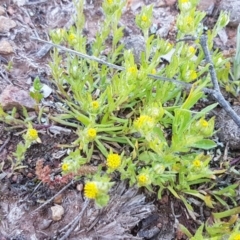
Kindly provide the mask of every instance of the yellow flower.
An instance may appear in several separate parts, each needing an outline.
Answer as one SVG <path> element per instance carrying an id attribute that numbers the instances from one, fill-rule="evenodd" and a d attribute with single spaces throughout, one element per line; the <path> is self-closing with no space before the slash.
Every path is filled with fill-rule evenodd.
<path id="1" fill-rule="evenodd" d="M 99 104 L 98 101 L 92 101 L 92 108 L 94 109 L 98 109 L 99 108 Z"/>
<path id="2" fill-rule="evenodd" d="M 190 2 L 188 1 L 190 0 L 179 0 L 179 1 L 181 4 L 186 3 Z"/>
<path id="3" fill-rule="evenodd" d="M 152 69 L 151 74 L 156 74 L 156 69 Z"/>
<path id="4" fill-rule="evenodd" d="M 140 129 L 145 126 L 147 126 L 151 128 L 152 127 L 153 127 L 154 122 L 153 118 L 150 117 L 146 115 L 144 115 L 140 116 L 136 121 L 135 119 L 135 126 L 139 129 Z"/>
<path id="5" fill-rule="evenodd" d="M 240 232 L 236 232 L 232 234 L 231 234 L 229 238 L 229 240 L 240 240 Z"/>
<path id="6" fill-rule="evenodd" d="M 113 2 L 113 0 L 107 0 L 108 5 L 109 4 L 112 4 Z"/>
<path id="7" fill-rule="evenodd" d="M 147 16 L 145 15 L 144 14 L 141 18 L 141 19 L 143 22 L 147 22 L 148 20 Z"/>
<path id="8" fill-rule="evenodd" d="M 190 54 L 194 54 L 196 51 L 194 47 L 190 46 L 188 49 L 188 50 Z"/>
<path id="9" fill-rule="evenodd" d="M 71 33 L 72 34 L 69 34 L 68 38 L 69 42 L 73 42 L 76 38 L 75 34 Z"/>
<path id="10" fill-rule="evenodd" d="M 121 157 L 117 154 L 109 154 L 107 158 L 107 165 L 110 169 L 114 170 L 118 168 L 121 164 Z"/>
<path id="11" fill-rule="evenodd" d="M 67 171 L 69 168 L 69 164 L 67 163 L 63 163 L 61 168 L 62 168 L 63 171 Z"/>
<path id="12" fill-rule="evenodd" d="M 26 137 L 27 139 L 33 141 L 37 140 L 38 138 L 38 133 L 36 129 L 30 128 L 27 130 Z"/>
<path id="13" fill-rule="evenodd" d="M 95 182 L 87 182 L 85 185 L 84 189 L 84 193 L 85 197 L 89 198 L 90 199 L 96 199 L 97 196 L 99 192 L 97 185 Z"/>
<path id="14" fill-rule="evenodd" d="M 200 168 L 202 166 L 202 162 L 199 160 L 197 159 L 193 161 L 192 165 L 196 168 Z"/>
<path id="15" fill-rule="evenodd" d="M 131 73 L 136 74 L 137 73 L 137 69 L 134 65 L 134 67 L 130 67 L 128 68 L 128 72 Z"/>
<path id="16" fill-rule="evenodd" d="M 201 127 L 205 128 L 209 126 L 208 122 L 204 119 L 200 119 L 199 122 L 200 123 Z"/>
<path id="17" fill-rule="evenodd" d="M 94 139 L 95 138 L 97 133 L 96 129 L 92 128 L 89 128 L 87 132 L 88 136 L 90 139 Z"/>
<path id="18" fill-rule="evenodd" d="M 190 80 L 193 80 L 197 78 L 198 77 L 196 71 L 195 70 L 191 70 L 190 73 Z"/>
<path id="19" fill-rule="evenodd" d="M 144 186 L 147 185 L 148 181 L 149 183 L 149 177 L 145 174 L 143 173 L 141 174 L 137 177 L 138 183 L 140 186 Z"/>

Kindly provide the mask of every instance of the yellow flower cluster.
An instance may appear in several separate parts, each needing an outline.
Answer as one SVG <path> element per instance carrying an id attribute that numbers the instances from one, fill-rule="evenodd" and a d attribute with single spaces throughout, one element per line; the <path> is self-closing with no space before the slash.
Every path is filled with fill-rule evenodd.
<path id="1" fill-rule="evenodd" d="M 97 101 L 92 101 L 92 108 L 94 109 L 98 109 L 99 107 L 99 102 Z"/>
<path id="2" fill-rule="evenodd" d="M 190 73 L 190 80 L 193 80 L 197 78 L 198 77 L 196 71 L 195 70 L 191 70 Z"/>
<path id="3" fill-rule="evenodd" d="M 179 1 L 181 4 L 186 3 L 190 2 L 188 1 L 190 0 L 179 0 Z"/>
<path id="4" fill-rule="evenodd" d="M 71 44 L 76 38 L 75 34 L 71 33 L 70 35 L 69 33 L 68 40 Z"/>
<path id="5" fill-rule="evenodd" d="M 114 170 L 118 168 L 119 166 L 120 168 L 121 162 L 121 157 L 117 154 L 112 154 L 112 153 L 108 155 L 107 160 L 107 165 L 110 169 Z"/>
<path id="6" fill-rule="evenodd" d="M 198 159 L 197 159 L 193 161 L 192 165 L 196 168 L 200 168 L 202 166 L 202 162 Z"/>
<path id="7" fill-rule="evenodd" d="M 113 0 L 107 0 L 108 5 L 109 4 L 112 4 L 113 2 Z"/>
<path id="8" fill-rule="evenodd" d="M 232 233 L 229 238 L 228 240 L 240 240 L 240 232 L 234 232 L 236 233 Z"/>
<path id="9" fill-rule="evenodd" d="M 38 133 L 36 129 L 30 128 L 27 130 L 26 137 L 27 139 L 31 141 L 34 141 L 38 139 Z"/>
<path id="10" fill-rule="evenodd" d="M 87 132 L 88 138 L 93 139 L 96 137 L 97 133 L 96 129 L 92 128 L 89 128 Z"/>
<path id="11" fill-rule="evenodd" d="M 145 126 L 147 126 L 152 127 L 154 123 L 154 119 L 153 118 L 146 115 L 144 115 L 140 116 L 136 121 L 135 119 L 135 126 L 139 129 L 140 129 Z"/>
<path id="12" fill-rule="evenodd" d="M 146 15 L 142 15 L 141 19 L 143 22 L 147 22 L 148 20 L 147 16 Z"/>
<path id="13" fill-rule="evenodd" d="M 190 54 L 194 54 L 196 51 L 197 50 L 193 47 L 191 45 L 188 49 L 188 50 Z"/>
<path id="14" fill-rule="evenodd" d="M 232 239 L 235 240 L 240 240 L 240 234 L 238 234 Z"/>
<path id="15" fill-rule="evenodd" d="M 149 181 L 149 179 L 147 175 L 142 173 L 143 174 L 141 174 L 137 177 L 138 183 L 140 186 L 145 186 Z"/>
<path id="16" fill-rule="evenodd" d="M 67 163 L 63 163 L 61 169 L 62 167 L 62 171 L 67 171 L 69 168 L 69 164 Z"/>
<path id="17" fill-rule="evenodd" d="M 199 122 L 201 127 L 205 128 L 209 126 L 208 122 L 204 119 L 200 119 Z"/>
<path id="18" fill-rule="evenodd" d="M 134 65 L 133 67 L 129 67 L 128 70 L 129 73 L 136 74 L 137 73 L 137 69 Z"/>
<path id="19" fill-rule="evenodd" d="M 85 197 L 89 198 L 90 199 L 96 199 L 97 196 L 99 192 L 99 190 L 96 183 L 94 182 L 87 182 L 85 185 L 84 189 L 84 193 Z"/>
<path id="20" fill-rule="evenodd" d="M 154 74 L 152 75 L 156 74 L 156 69 L 152 69 L 151 74 Z"/>

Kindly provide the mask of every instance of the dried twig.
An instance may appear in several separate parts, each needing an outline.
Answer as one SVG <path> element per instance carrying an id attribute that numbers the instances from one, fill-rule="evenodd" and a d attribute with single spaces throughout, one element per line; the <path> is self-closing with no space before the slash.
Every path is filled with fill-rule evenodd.
<path id="1" fill-rule="evenodd" d="M 72 181 L 65 186 L 56 194 L 51 198 L 49 199 L 36 209 L 32 212 L 32 214 L 40 210 L 41 209 L 56 198 L 57 196 L 63 192 L 70 186 L 75 182 L 73 181 Z"/>
<path id="2" fill-rule="evenodd" d="M 72 221 L 65 227 L 60 231 L 67 230 L 65 229 L 69 228 L 68 231 L 58 240 L 64 240 L 68 239 L 68 238 L 73 230 L 75 229 L 78 223 L 85 211 L 89 203 L 89 200 L 86 200 L 82 209 L 81 208 L 81 212 L 75 217 L 73 221 Z"/>
<path id="3" fill-rule="evenodd" d="M 226 101 L 221 92 L 218 82 L 216 72 L 214 68 L 214 67 L 207 44 L 207 37 L 206 35 L 202 35 L 200 39 L 200 43 L 202 47 L 205 57 L 206 60 L 209 65 L 209 70 L 214 90 L 210 93 L 222 107 L 227 113 L 234 121 L 238 126 L 239 128 L 240 126 L 240 118 L 234 110 L 233 110 L 228 101 Z"/>
<path id="4" fill-rule="evenodd" d="M 10 141 L 11 137 L 9 136 L 5 141 L 1 147 L 0 148 L 0 152 L 2 152 L 2 151 L 8 143 Z"/>
<path id="5" fill-rule="evenodd" d="M 87 59 L 98 62 L 99 63 L 107 66 L 117 70 L 121 71 L 125 70 L 125 68 L 108 62 L 96 57 L 81 53 L 63 46 L 49 42 L 39 38 L 31 37 L 32 40 L 35 40 L 43 43 L 48 44 L 52 46 L 62 50 L 66 52 L 68 52 L 81 57 Z M 177 85 L 181 86 L 186 89 L 191 89 L 193 85 L 189 83 L 186 83 L 182 81 L 165 77 L 160 76 L 152 74 L 148 74 L 147 76 L 154 79 L 166 81 L 171 82 Z M 205 93 L 210 94 L 214 91 L 212 89 L 204 88 L 201 90 Z"/>

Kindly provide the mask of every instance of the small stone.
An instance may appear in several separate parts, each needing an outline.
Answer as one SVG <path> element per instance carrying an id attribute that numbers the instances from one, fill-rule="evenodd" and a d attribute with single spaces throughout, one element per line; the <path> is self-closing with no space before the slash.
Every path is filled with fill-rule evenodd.
<path id="1" fill-rule="evenodd" d="M 13 2 L 19 6 L 24 6 L 26 4 L 27 0 L 13 0 Z"/>
<path id="2" fill-rule="evenodd" d="M 54 198 L 54 203 L 57 204 L 61 204 L 63 200 L 63 198 L 62 194 L 60 194 Z"/>
<path id="3" fill-rule="evenodd" d="M 39 227 L 41 230 L 45 230 L 45 229 L 49 228 L 50 224 L 51 226 L 52 220 L 46 219 L 45 219 L 40 223 Z"/>
<path id="4" fill-rule="evenodd" d="M 178 0 L 165 0 L 166 6 L 173 6 L 177 1 Z"/>
<path id="5" fill-rule="evenodd" d="M 52 207 L 51 208 L 52 214 L 52 218 L 54 221 L 58 221 L 61 220 L 64 213 L 64 208 L 60 205 L 56 205 Z"/>
<path id="6" fill-rule="evenodd" d="M 5 40 L 1 40 L 3 41 L 0 41 L 0 54 L 8 54 L 13 53 L 13 48 L 9 42 Z"/>
<path id="7" fill-rule="evenodd" d="M 212 15 L 214 9 L 215 3 L 216 5 L 216 0 L 201 0 L 199 3 L 197 8 L 199 9 L 197 10 L 204 11 L 209 15 Z"/>
<path id="8" fill-rule="evenodd" d="M 9 32 L 10 29 L 15 27 L 16 25 L 15 21 L 12 20 L 3 16 L 0 16 L 0 32 Z"/>
<path id="9" fill-rule="evenodd" d="M 0 16 L 4 14 L 5 13 L 5 9 L 1 6 L 0 7 Z"/>
<path id="10" fill-rule="evenodd" d="M 83 184 L 81 183 L 79 184 L 77 184 L 76 189 L 80 192 L 84 191 L 83 190 Z"/>
<path id="11" fill-rule="evenodd" d="M 157 7 L 163 7 L 174 6 L 172 5 L 176 4 L 177 0 L 159 0 L 157 3 Z"/>
<path id="12" fill-rule="evenodd" d="M 237 27 L 240 23 L 240 1 L 238 0 L 223 0 L 220 2 L 219 9 L 220 10 L 229 12 L 230 16 L 230 20 L 228 25 L 233 27 Z"/>
<path id="13" fill-rule="evenodd" d="M 29 110 L 34 110 L 36 105 L 36 104 L 35 100 L 31 98 L 28 92 L 12 85 L 10 85 L 5 88 L 0 96 L 0 103 L 4 110 L 10 110 L 14 107 L 16 107 L 18 109 L 22 109 L 22 107 L 24 107 Z"/>

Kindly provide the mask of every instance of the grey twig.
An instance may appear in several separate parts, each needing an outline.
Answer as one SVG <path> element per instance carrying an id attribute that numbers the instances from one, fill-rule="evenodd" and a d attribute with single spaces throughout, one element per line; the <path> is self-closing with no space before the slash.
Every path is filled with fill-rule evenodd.
<path id="1" fill-rule="evenodd" d="M 2 151 L 8 143 L 10 141 L 11 137 L 9 135 L 8 137 L 0 148 L 0 152 L 2 152 Z"/>
<path id="2" fill-rule="evenodd" d="M 68 48 L 64 47 L 60 45 L 49 42 L 39 38 L 31 37 L 31 39 L 42 43 L 48 44 L 53 47 L 55 47 L 62 50 L 66 52 L 68 52 L 81 57 L 87 59 L 98 62 L 98 63 L 103 64 L 117 70 L 123 71 L 125 68 L 108 62 L 96 57 L 87 55 Z M 169 78 L 156 75 L 152 74 L 148 74 L 147 76 L 153 79 L 166 81 L 171 82 L 177 85 L 181 86 L 186 89 L 191 89 L 193 85 L 189 83 L 182 82 L 182 81 Z M 209 94 L 213 93 L 213 91 L 212 89 L 204 88 L 201 90 L 205 93 Z"/>
<path id="3" fill-rule="evenodd" d="M 56 198 L 58 195 L 65 191 L 68 187 L 72 185 L 74 181 L 72 181 L 65 186 L 56 194 L 51 198 L 45 202 L 32 212 L 33 213 L 34 213 L 40 210 L 41 209 Z"/>
<path id="4" fill-rule="evenodd" d="M 227 113 L 234 121 L 238 126 L 239 128 L 240 126 L 240 118 L 234 110 L 233 110 L 228 101 L 226 101 L 221 92 L 218 82 L 216 73 L 211 57 L 210 52 L 207 45 L 207 37 L 206 35 L 202 35 L 200 39 L 200 43 L 202 47 L 203 51 L 205 55 L 206 60 L 209 65 L 209 70 L 214 90 L 210 93 L 222 107 Z"/>
<path id="5" fill-rule="evenodd" d="M 86 209 L 89 203 L 89 200 L 86 200 L 82 209 L 81 208 L 81 212 L 75 217 L 73 221 L 72 221 L 67 225 L 69 229 L 68 230 L 59 240 L 64 240 L 68 239 L 71 233 L 76 227 L 78 223 Z M 65 230 L 68 228 L 64 227 L 61 231 Z"/>
<path id="6" fill-rule="evenodd" d="M 211 59 L 210 53 L 207 47 L 207 39 L 205 35 L 203 35 L 200 40 L 207 61 L 210 65 L 209 71 L 210 71 L 211 78 L 214 88 L 215 89 L 204 88 L 201 90 L 205 93 L 212 95 L 223 108 L 235 122 L 240 128 L 240 119 L 236 113 L 231 107 L 229 103 L 226 101 L 221 93 L 218 83 L 215 70 Z M 40 42 L 51 45 L 52 46 L 60 49 L 64 51 L 81 57 L 87 59 L 98 62 L 98 63 L 103 64 L 117 70 L 121 71 L 125 70 L 125 68 L 108 62 L 96 57 L 87 55 L 68 48 L 64 47 L 60 45 L 49 42 L 39 38 L 31 37 L 31 39 Z M 188 83 L 183 82 L 179 80 L 164 77 L 156 75 L 150 74 L 146 75 L 152 79 L 161 80 L 171 82 L 177 85 L 181 86 L 186 89 L 191 89 L 193 85 Z"/>
<path id="7" fill-rule="evenodd" d="M 81 53 L 71 49 L 64 47 L 60 45 L 49 42 L 39 38 L 31 37 L 32 40 L 36 40 L 36 41 L 48 44 L 52 46 L 60 49 L 66 52 L 68 52 L 81 57 L 87 59 L 98 62 L 98 63 L 106 65 L 110 67 L 121 71 L 125 69 L 124 68 L 114 64 L 112 64 L 101 59 L 93 56 L 90 56 L 86 54 Z"/>

